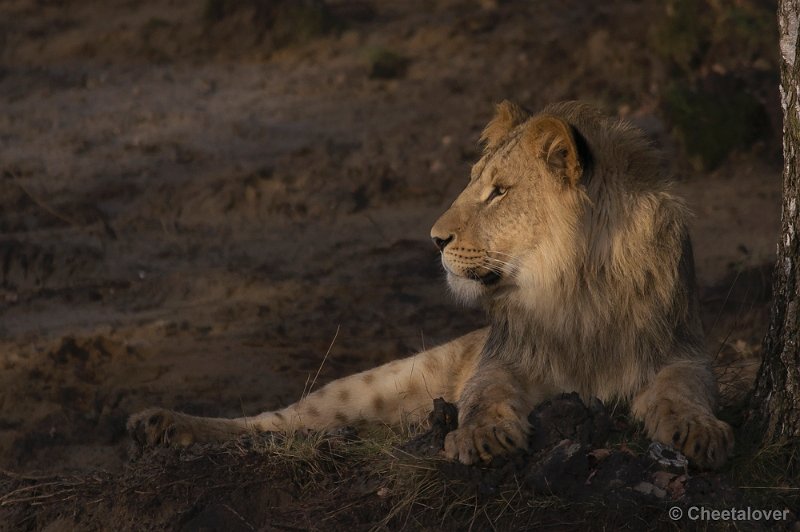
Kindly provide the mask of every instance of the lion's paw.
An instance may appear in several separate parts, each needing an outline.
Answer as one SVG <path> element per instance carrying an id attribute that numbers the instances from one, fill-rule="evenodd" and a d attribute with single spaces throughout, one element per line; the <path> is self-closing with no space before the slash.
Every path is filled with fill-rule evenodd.
<path id="1" fill-rule="evenodd" d="M 139 444 L 145 446 L 155 446 L 159 445 L 184 447 L 196 441 L 188 416 L 170 410 L 159 408 L 150 408 L 132 415 L 127 421 L 127 429 L 132 438 Z"/>
<path id="2" fill-rule="evenodd" d="M 722 466 L 733 451 L 734 437 L 731 426 L 705 411 L 686 412 L 676 413 L 670 409 L 668 414 L 662 416 L 652 424 L 651 437 L 655 440 L 678 449 L 699 467 L 716 469 Z"/>
<path id="3" fill-rule="evenodd" d="M 507 454 L 516 450 L 526 449 L 528 428 L 526 423 L 515 420 L 500 420 L 481 424 L 479 420 L 473 423 L 467 423 L 462 427 L 447 434 L 444 444 L 444 453 L 447 458 L 459 461 L 468 465 L 481 461 L 490 461 L 493 457 Z"/>

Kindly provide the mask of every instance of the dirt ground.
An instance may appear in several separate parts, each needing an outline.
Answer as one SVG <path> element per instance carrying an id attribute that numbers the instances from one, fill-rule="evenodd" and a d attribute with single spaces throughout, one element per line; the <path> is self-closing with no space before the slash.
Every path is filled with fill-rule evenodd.
<path id="1" fill-rule="evenodd" d="M 488 1 L 328 2 L 340 25 L 322 35 L 281 46 L 264 37 L 250 4 L 212 21 L 209 8 L 225 2 L 127 2 L 6 0 L 0 4 L 0 465 L 16 474 L 119 472 L 129 460 L 125 416 L 153 404 L 205 415 L 245 416 L 294 402 L 319 368 L 319 384 L 460 335 L 484 323 L 480 311 L 460 308 L 448 296 L 428 228 L 463 186 L 480 149 L 476 141 L 496 102 L 509 97 L 533 109 L 564 99 L 586 99 L 643 127 L 664 148 L 679 177 L 678 187 L 696 214 L 692 227 L 709 347 L 723 359 L 753 365 L 765 327 L 769 274 L 779 227 L 780 161 L 776 135 L 730 154 L 712 171 L 690 165 L 659 102 L 671 75 L 650 47 L 651 23 L 664 15 L 660 2 Z M 764 98 L 774 131 L 779 131 L 777 95 Z M 379 57 L 395 58 L 388 74 L 374 70 Z"/>

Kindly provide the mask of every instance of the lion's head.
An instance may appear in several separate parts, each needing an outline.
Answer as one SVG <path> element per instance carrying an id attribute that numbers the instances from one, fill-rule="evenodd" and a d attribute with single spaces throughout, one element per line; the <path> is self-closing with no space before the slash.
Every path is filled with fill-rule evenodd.
<path id="1" fill-rule="evenodd" d="M 498 105 L 495 116 L 484 130 L 482 137 L 486 147 L 483 156 L 473 167 L 468 185 L 431 229 L 431 237 L 440 251 L 449 286 L 461 301 L 472 302 L 497 293 L 506 293 L 522 286 L 552 282 L 574 255 L 576 230 L 586 196 L 580 182 L 583 171 L 580 137 L 563 118 L 547 113 L 532 117 L 517 105 L 506 101 Z"/>

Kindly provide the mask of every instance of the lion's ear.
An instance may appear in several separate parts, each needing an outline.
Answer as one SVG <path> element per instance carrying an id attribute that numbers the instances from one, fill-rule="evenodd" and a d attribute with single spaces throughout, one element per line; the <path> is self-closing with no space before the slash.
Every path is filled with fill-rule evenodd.
<path id="1" fill-rule="evenodd" d="M 496 106 L 495 115 L 484 129 L 481 135 L 480 140 L 485 143 L 485 149 L 489 150 L 496 146 L 512 129 L 523 122 L 530 116 L 528 112 L 518 105 L 505 99 Z"/>
<path id="2" fill-rule="evenodd" d="M 525 131 L 529 141 L 542 159 L 546 162 L 554 175 L 562 177 L 567 184 L 575 185 L 581 177 L 582 169 L 576 138 L 572 128 L 566 121 L 554 116 L 544 115 L 532 119 Z"/>

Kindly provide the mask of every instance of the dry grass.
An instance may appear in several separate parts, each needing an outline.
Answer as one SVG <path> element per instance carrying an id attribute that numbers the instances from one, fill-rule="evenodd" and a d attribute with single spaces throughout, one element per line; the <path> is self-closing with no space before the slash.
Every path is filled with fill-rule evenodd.
<path id="1" fill-rule="evenodd" d="M 514 457 L 479 468 L 448 462 L 440 456 L 418 456 L 403 450 L 402 444 L 423 427 L 408 425 L 398 428 L 370 425 L 357 434 L 353 428 L 329 433 L 255 434 L 222 444 L 194 445 L 184 450 L 166 449 L 146 450 L 120 474 L 101 473 L 79 476 L 26 476 L 0 472 L 0 529 L 39 529 L 60 518 L 81 529 L 148 529 L 198 528 L 236 523 L 250 530 L 269 525 L 277 528 L 379 530 L 421 529 L 506 530 L 551 527 L 561 530 L 613 529 L 624 530 L 672 526 L 666 512 L 672 501 L 637 494 L 630 486 L 610 489 L 596 484 L 569 491 L 542 489 L 530 481 L 546 464 L 541 453 Z M 797 470 L 797 451 L 787 455 L 787 448 L 742 448 L 723 474 L 690 472 L 693 477 L 704 477 L 709 485 L 731 486 L 718 493 L 705 493 L 706 501 L 691 493 L 684 503 L 712 505 L 746 504 L 767 508 L 795 507 L 798 497 L 798 485 L 791 475 Z M 637 425 L 631 424 L 615 433 L 605 448 L 616 456 L 641 456 L 646 444 Z M 645 467 L 642 479 L 649 480 L 652 469 Z"/>
<path id="2" fill-rule="evenodd" d="M 339 525 L 357 516 L 357 529 L 415 529 L 423 525 L 447 529 L 457 524 L 465 529 L 484 529 L 488 523 L 511 523 L 541 511 L 564 511 L 569 503 L 554 496 L 533 497 L 520 483 L 498 486 L 495 493 L 482 493 L 476 486 L 476 478 L 454 474 L 453 465 L 439 457 L 417 457 L 398 448 L 413 428 L 370 427 L 368 433 L 358 438 L 351 430 L 327 434 L 255 435 L 221 445 L 197 445 L 184 451 L 167 450 L 147 451 L 119 476 L 102 473 L 90 476 L 23 477 L 4 471 L 0 477 L 0 516 L 14 527 L 38 527 L 56 517 L 81 515 L 82 527 L 90 529 L 98 523 L 121 521 L 121 514 L 135 514 L 137 507 L 151 507 L 155 501 L 170 501 L 168 516 L 148 516 L 142 524 L 169 527 L 191 513 L 191 501 L 220 498 L 227 499 L 236 484 L 284 490 L 304 501 L 314 500 L 316 507 L 291 510 L 308 513 L 305 517 L 297 515 L 298 523 L 312 521 Z M 237 508 L 233 497 L 227 504 L 247 523 L 254 516 L 249 508 Z"/>

